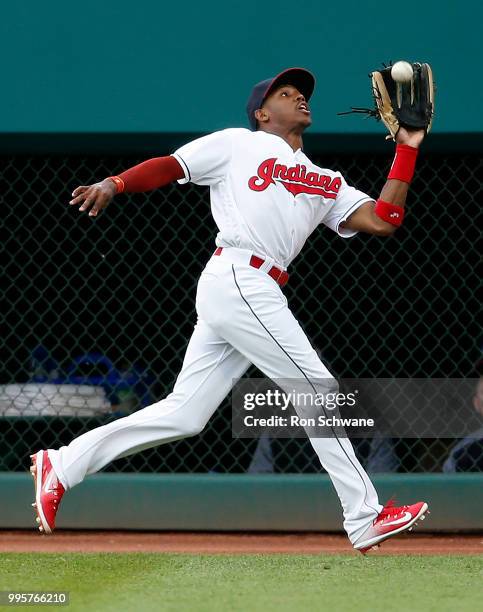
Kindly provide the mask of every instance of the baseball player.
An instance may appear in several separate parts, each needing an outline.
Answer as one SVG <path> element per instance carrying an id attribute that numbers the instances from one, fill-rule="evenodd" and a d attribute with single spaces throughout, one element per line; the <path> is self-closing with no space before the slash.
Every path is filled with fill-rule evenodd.
<path id="1" fill-rule="evenodd" d="M 156 189 L 173 181 L 210 186 L 211 211 L 218 228 L 215 250 L 199 278 L 196 299 L 197 319 L 179 375 L 169 396 L 128 416 L 85 433 L 59 449 L 40 450 L 31 456 L 35 488 L 35 506 L 40 531 L 51 534 L 62 494 L 114 460 L 151 447 L 199 434 L 231 388 L 234 380 L 242 376 L 252 363 L 271 380 L 299 379 L 315 392 L 312 380 L 326 380 L 333 391 L 338 385 L 315 351 L 292 313 L 281 289 L 288 281 L 287 269 L 313 231 L 323 224 L 345 239 L 362 232 L 383 237 L 392 235 L 402 223 L 407 192 L 414 172 L 418 149 L 426 131 L 400 128 L 396 137 L 396 154 L 387 180 L 376 200 L 348 184 L 339 172 L 316 166 L 303 152 L 302 134 L 313 123 L 309 103 L 315 84 L 314 76 L 303 68 L 291 68 L 254 86 L 246 108 L 251 129 L 225 129 L 190 142 L 168 156 L 151 159 L 93 185 L 76 187 L 71 203 L 95 218 L 119 192 L 140 192 Z M 309 439 L 339 496 L 343 511 L 344 527 L 354 548 L 364 552 L 397 533 L 409 530 L 429 509 L 424 501 L 401 507 L 380 504 L 376 490 L 355 455 L 348 437 L 335 436 Z"/>

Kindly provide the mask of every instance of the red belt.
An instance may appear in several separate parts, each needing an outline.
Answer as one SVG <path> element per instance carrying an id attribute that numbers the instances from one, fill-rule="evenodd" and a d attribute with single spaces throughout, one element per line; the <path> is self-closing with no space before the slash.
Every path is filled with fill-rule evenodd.
<path id="1" fill-rule="evenodd" d="M 268 270 L 267 274 L 272 278 L 282 287 L 288 282 L 289 276 L 287 272 L 282 270 L 275 266 L 273 266 Z M 259 269 L 266 261 L 258 256 L 252 255 L 249 262 L 249 265 L 255 268 Z M 223 248 L 221 247 L 217 247 L 214 253 L 215 257 L 221 255 Z"/>

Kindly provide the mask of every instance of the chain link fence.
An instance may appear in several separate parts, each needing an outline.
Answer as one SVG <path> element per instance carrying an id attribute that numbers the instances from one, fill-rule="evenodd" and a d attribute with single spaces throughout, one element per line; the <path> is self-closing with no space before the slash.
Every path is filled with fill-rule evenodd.
<path id="1" fill-rule="evenodd" d="M 138 163 L 139 159 L 19 156 L 2 158 L 2 196 L 4 317 L 0 401 L 0 470 L 27 470 L 30 451 L 69 443 L 73 437 L 161 398 L 171 390 L 195 322 L 194 300 L 197 278 L 214 249 L 215 226 L 210 214 L 208 189 L 175 184 L 152 193 L 119 196 L 109 209 L 95 220 L 67 205 L 74 186 L 88 184 Z M 285 291 L 291 308 L 336 377 L 478 377 L 476 364 L 481 357 L 481 331 L 478 325 L 479 206 L 482 162 L 479 156 L 423 155 L 408 200 L 408 213 L 403 227 L 391 239 L 360 235 L 345 241 L 324 227 L 314 234 L 291 269 L 291 279 Z M 172 472 L 319 472 L 321 467 L 307 440 L 232 439 L 229 397 L 200 436 L 148 450 L 113 463 L 106 470 Z M 369 471 L 440 471 L 456 440 L 426 439 L 355 440 L 356 451 Z M 313 157 L 319 165 L 340 170 L 350 183 L 372 195 L 378 195 L 390 162 L 386 156 Z M 479 469 L 483 459 L 476 453 L 466 469 Z"/>

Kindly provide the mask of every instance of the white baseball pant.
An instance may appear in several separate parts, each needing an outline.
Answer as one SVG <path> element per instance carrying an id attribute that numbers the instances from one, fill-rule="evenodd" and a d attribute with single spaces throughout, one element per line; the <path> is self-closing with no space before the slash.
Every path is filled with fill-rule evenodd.
<path id="1" fill-rule="evenodd" d="M 258 269 L 248 265 L 252 252 L 226 247 L 221 254 L 210 259 L 199 280 L 196 299 L 198 319 L 188 345 L 182 368 L 172 392 L 164 399 L 126 417 L 87 432 L 58 450 L 49 449 L 49 457 L 60 480 L 67 490 L 115 459 L 127 456 L 145 449 L 198 434 L 232 388 L 234 379 L 241 377 L 252 362 L 265 376 L 274 379 L 321 379 L 334 379 L 312 347 L 302 329 L 288 307 L 287 300 L 277 284 L 264 270 L 272 266 L 272 261 Z M 330 476 L 342 504 L 345 530 L 353 544 L 382 509 L 371 481 L 355 456 L 351 443 L 347 438 L 309 438 L 322 465 Z"/>

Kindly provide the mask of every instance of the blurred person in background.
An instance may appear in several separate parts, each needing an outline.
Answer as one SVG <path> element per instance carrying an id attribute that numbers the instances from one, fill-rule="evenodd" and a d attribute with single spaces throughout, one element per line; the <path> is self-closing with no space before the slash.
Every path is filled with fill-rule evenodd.
<path id="1" fill-rule="evenodd" d="M 474 472 L 483 471 L 483 376 L 480 374 L 472 400 L 474 409 L 481 417 L 481 427 L 477 430 L 457 443 L 453 448 L 443 465 L 443 472 L 449 473 L 456 472 Z"/>

